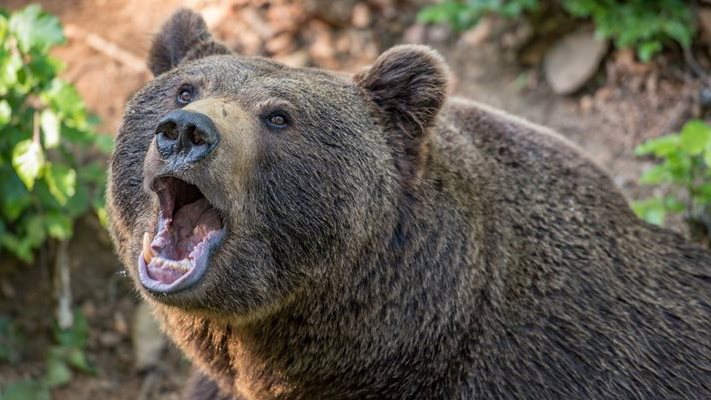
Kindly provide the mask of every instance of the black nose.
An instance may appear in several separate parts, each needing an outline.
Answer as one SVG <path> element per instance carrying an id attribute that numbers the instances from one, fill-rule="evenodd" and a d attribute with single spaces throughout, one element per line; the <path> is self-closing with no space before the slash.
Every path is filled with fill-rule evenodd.
<path id="1" fill-rule="evenodd" d="M 155 131 L 157 148 L 163 160 L 170 160 L 176 163 L 185 164 L 192 164 L 206 157 L 219 143 L 220 136 L 214 123 L 206 114 L 181 109 L 170 112 L 160 120 Z"/>

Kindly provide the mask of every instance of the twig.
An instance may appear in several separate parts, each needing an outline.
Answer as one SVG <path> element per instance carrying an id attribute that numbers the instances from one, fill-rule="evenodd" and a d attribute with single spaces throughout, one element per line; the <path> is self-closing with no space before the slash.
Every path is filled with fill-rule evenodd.
<path id="1" fill-rule="evenodd" d="M 145 63 L 141 58 L 96 34 L 84 30 L 74 25 L 66 25 L 65 32 L 68 38 L 82 40 L 91 48 L 101 53 L 115 61 L 128 67 L 137 73 L 141 74 L 148 73 L 148 69 Z"/>
<path id="2" fill-rule="evenodd" d="M 73 325 L 73 314 L 71 309 L 72 299 L 71 289 L 70 270 L 68 248 L 68 240 L 63 240 L 58 243 L 56 251 L 56 257 L 54 279 L 54 288 L 57 301 L 56 317 L 58 325 L 60 329 L 67 329 Z"/>
<path id="3" fill-rule="evenodd" d="M 136 399 L 139 400 L 144 400 L 149 399 L 149 396 L 157 380 L 157 372 L 153 371 L 149 371 L 146 375 L 141 385 L 139 393 Z"/>
<path id="4" fill-rule="evenodd" d="M 694 57 L 690 46 L 686 47 L 682 46 L 683 54 L 686 62 L 689 66 L 694 74 L 701 79 L 708 83 L 709 76 L 703 68 L 698 63 Z"/>

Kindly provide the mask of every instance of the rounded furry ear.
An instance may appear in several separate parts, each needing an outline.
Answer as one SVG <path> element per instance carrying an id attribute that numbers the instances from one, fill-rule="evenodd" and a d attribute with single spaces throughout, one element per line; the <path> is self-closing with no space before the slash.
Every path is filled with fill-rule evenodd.
<path id="1" fill-rule="evenodd" d="M 191 60 L 215 54 L 229 54 L 230 52 L 223 44 L 214 40 L 208 30 L 204 19 L 196 12 L 186 9 L 179 9 L 163 24 L 159 32 L 154 39 L 153 44 L 149 52 L 148 63 L 149 68 L 155 76 L 159 75 L 174 68 L 183 61 Z"/>
<path id="2" fill-rule="evenodd" d="M 381 111 L 392 133 L 389 139 L 401 156 L 399 162 L 404 174 L 418 175 L 420 164 L 426 153 L 424 146 L 429 130 L 446 99 L 450 76 L 449 68 L 439 53 L 426 46 L 418 45 L 400 45 L 390 49 L 378 57 L 371 67 L 354 77 L 355 83 L 364 89 Z"/>

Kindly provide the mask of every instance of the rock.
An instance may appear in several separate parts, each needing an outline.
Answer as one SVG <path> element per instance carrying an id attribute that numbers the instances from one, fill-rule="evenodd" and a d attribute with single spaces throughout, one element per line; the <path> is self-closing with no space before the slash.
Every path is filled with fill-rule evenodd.
<path id="1" fill-rule="evenodd" d="M 113 316 L 113 327 L 116 332 L 121 335 L 126 336 L 129 330 L 127 321 L 125 315 L 120 311 L 116 311 Z"/>
<path id="2" fill-rule="evenodd" d="M 426 28 L 423 24 L 417 23 L 405 30 L 403 35 L 403 39 L 404 43 L 419 44 L 425 43 L 426 35 Z"/>
<path id="3" fill-rule="evenodd" d="M 278 33 L 285 32 L 294 32 L 299 30 L 299 28 L 304 22 L 306 18 L 306 14 L 303 8 L 298 4 L 272 4 L 266 12 L 266 20 L 273 30 Z"/>
<path id="4" fill-rule="evenodd" d="M 363 3 L 357 3 L 354 7 L 352 11 L 352 25 L 357 28 L 363 29 L 368 27 L 370 25 L 371 19 L 370 11 L 367 4 Z"/>
<path id="5" fill-rule="evenodd" d="M 555 93 L 564 95 L 572 93 L 579 89 L 593 76 L 608 48 L 608 41 L 597 39 L 591 31 L 578 31 L 566 36 L 546 52 L 544 59 L 544 70 L 547 81 Z"/>
<path id="6" fill-rule="evenodd" d="M 111 348 L 115 347 L 118 343 L 120 343 L 122 339 L 121 335 L 120 335 L 115 332 L 111 331 L 100 333 L 99 338 L 99 342 L 102 346 L 106 347 Z"/>
<path id="7" fill-rule="evenodd" d="M 139 371 L 144 371 L 157 366 L 160 362 L 160 355 L 166 345 L 166 338 L 160 328 L 159 324 L 155 319 L 149 307 L 146 303 L 142 303 L 136 308 L 133 320 L 132 333 L 132 341 L 134 353 L 134 362 L 135 368 Z"/>
<path id="8" fill-rule="evenodd" d="M 452 29 L 446 24 L 440 24 L 438 25 L 429 26 L 427 30 L 427 39 L 432 42 L 437 43 L 443 43 L 451 37 L 453 33 Z"/>
<path id="9" fill-rule="evenodd" d="M 305 0 L 304 7 L 308 13 L 316 15 L 328 23 L 336 25 L 345 25 L 351 21 L 352 10 L 356 3 L 356 0 L 341 0 L 337 1 L 323 0 Z"/>
<path id="10" fill-rule="evenodd" d="M 494 24 L 494 21 L 491 17 L 485 16 L 471 29 L 467 31 L 462 35 L 460 40 L 467 45 L 475 47 L 476 46 L 482 45 L 485 41 L 491 37 L 492 32 Z"/>
<path id="11" fill-rule="evenodd" d="M 265 47 L 267 51 L 271 54 L 285 54 L 293 52 L 294 43 L 292 35 L 287 33 L 282 33 L 272 38 L 267 41 Z"/>
<path id="12" fill-rule="evenodd" d="M 16 292 L 14 288 L 8 281 L 4 280 L 0 281 L 0 292 L 2 292 L 3 296 L 7 298 L 14 298 L 16 294 Z"/>
<path id="13" fill-rule="evenodd" d="M 306 67 L 310 60 L 308 52 L 304 50 L 299 50 L 293 53 L 285 55 L 276 55 L 272 58 L 287 65 L 295 68 L 299 68 Z"/>
<path id="14" fill-rule="evenodd" d="M 711 88 L 709 87 L 702 87 L 699 93 L 699 101 L 702 107 L 707 108 L 711 108 Z"/>

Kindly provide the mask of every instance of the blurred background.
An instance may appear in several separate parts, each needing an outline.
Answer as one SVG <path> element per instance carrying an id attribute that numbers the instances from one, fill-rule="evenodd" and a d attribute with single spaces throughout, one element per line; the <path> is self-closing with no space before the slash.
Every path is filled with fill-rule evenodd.
<path id="1" fill-rule="evenodd" d="M 35 2 L 0 0 L 0 337 L 0 399 L 178 399 L 189 370 L 189 362 L 165 339 L 116 259 L 105 226 L 104 194 L 106 162 L 127 98 L 151 78 L 144 62 L 153 34 L 174 9 L 184 6 L 201 12 L 216 37 L 240 54 L 266 56 L 296 67 L 310 66 L 354 72 L 368 65 L 382 51 L 398 43 L 424 43 L 440 50 L 455 73 L 454 94 L 468 97 L 559 130 L 606 170 L 642 219 L 673 229 L 708 247 L 711 228 L 711 127 L 707 124 L 711 102 L 711 1 L 653 0 L 447 0 L 440 2 L 421 0 L 92 0 L 50 0 Z"/>

